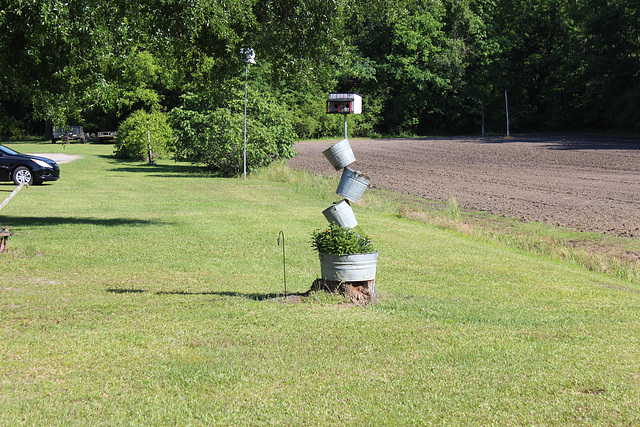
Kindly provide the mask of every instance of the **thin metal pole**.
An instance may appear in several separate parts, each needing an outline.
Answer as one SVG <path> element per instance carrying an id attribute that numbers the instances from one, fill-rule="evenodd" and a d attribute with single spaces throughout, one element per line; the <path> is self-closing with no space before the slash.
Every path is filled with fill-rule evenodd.
<path id="1" fill-rule="evenodd" d="M 148 146 L 149 165 L 154 165 L 154 163 L 152 159 L 152 152 L 150 142 L 150 134 L 149 125 L 149 121 L 147 118 L 147 128 Z"/>
<path id="2" fill-rule="evenodd" d="M 507 136 L 511 135 L 510 134 L 509 125 L 509 115 L 508 98 L 507 91 L 505 88 L 505 96 L 506 114 L 507 132 Z"/>
<path id="3" fill-rule="evenodd" d="M 343 114 L 344 116 L 344 139 L 348 139 L 347 136 L 347 114 Z"/>
<path id="4" fill-rule="evenodd" d="M 243 170 L 244 180 L 246 180 L 247 156 L 247 151 L 246 147 L 247 141 L 247 102 L 248 94 L 247 96 L 248 66 L 250 64 L 246 63 L 245 80 L 245 94 L 244 117 L 244 137 L 243 160 Z"/>
<path id="5" fill-rule="evenodd" d="M 484 100 L 481 101 L 482 120 L 482 137 L 486 136 L 485 135 L 485 123 L 484 106 Z"/>
<path id="6" fill-rule="evenodd" d="M 280 239 L 282 236 L 282 241 L 283 261 L 283 268 L 284 288 L 284 294 L 285 298 L 287 297 L 286 280 L 286 267 L 285 246 L 285 239 L 284 232 L 280 230 L 278 238 L 278 245 L 280 245 Z"/>

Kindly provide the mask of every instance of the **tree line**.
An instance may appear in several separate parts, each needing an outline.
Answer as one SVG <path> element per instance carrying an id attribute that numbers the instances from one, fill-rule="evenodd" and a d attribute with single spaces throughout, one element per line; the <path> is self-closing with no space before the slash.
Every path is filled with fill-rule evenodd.
<path id="1" fill-rule="evenodd" d="M 258 62 L 248 70 L 250 113 L 270 116 L 261 122 L 267 128 L 275 119 L 286 134 L 302 139 L 340 134 L 341 121 L 323 113 L 328 92 L 356 92 L 363 96 L 363 115 L 354 118 L 349 132 L 355 135 L 420 135 L 438 133 L 479 133 L 483 115 L 488 132 L 504 132 L 504 92 L 509 92 L 510 123 L 515 132 L 558 130 L 639 131 L 640 127 L 640 23 L 638 0 L 162 0 L 5 0 L 0 15 L 0 134 L 44 133 L 44 125 L 79 124 L 90 130 L 112 130 L 135 110 L 172 114 L 188 138 L 190 121 L 216 119 L 235 127 L 244 100 L 245 68 L 240 48 L 254 48 Z M 191 141 L 179 147 L 188 156 Z"/>

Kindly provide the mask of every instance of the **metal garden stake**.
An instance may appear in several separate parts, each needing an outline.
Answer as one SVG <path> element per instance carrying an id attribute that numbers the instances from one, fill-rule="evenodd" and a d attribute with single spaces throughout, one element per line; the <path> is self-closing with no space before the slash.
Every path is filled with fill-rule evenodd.
<path id="1" fill-rule="evenodd" d="M 152 156 L 152 151 L 150 141 L 151 141 L 150 134 L 149 124 L 149 120 L 147 118 L 147 129 L 148 147 L 149 165 L 153 166 L 154 164 L 154 162 Z"/>
<path id="2" fill-rule="evenodd" d="M 281 238 L 282 238 L 282 242 L 283 264 L 283 270 L 284 290 L 284 294 L 285 298 L 287 297 L 286 282 L 286 267 L 285 246 L 285 239 L 284 232 L 280 230 L 277 242 L 280 247 Z"/>

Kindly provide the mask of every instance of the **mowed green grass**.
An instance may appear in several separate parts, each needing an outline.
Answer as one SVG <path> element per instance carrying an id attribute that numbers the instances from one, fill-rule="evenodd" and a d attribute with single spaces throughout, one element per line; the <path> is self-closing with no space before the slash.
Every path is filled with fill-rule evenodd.
<path id="1" fill-rule="evenodd" d="M 380 251 L 377 278 L 378 304 L 362 307 L 346 304 L 341 297 L 319 294 L 284 299 L 282 245 L 277 245 L 280 230 L 285 236 L 287 292 L 304 293 L 319 274 L 319 262 L 309 243 L 311 232 L 327 223 L 321 212 L 339 197 L 330 193 L 335 182 L 306 176 L 308 186 L 251 176 L 249 180 L 208 177 L 189 164 L 163 160 L 155 167 L 112 159 L 110 145 L 10 144 L 19 151 L 76 154 L 84 158 L 61 165 L 62 178 L 56 183 L 24 188 L 0 213 L 0 224 L 12 227 L 8 251 L 0 255 L 0 425 L 637 425 L 640 421 L 640 286 L 630 282 L 400 217 L 374 203 L 353 206 L 357 217 Z M 0 199 L 4 199 L 15 186 L 1 183 Z"/>

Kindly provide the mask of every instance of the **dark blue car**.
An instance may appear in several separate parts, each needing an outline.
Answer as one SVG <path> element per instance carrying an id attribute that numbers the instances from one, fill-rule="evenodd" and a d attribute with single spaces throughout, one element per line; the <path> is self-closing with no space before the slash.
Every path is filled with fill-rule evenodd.
<path id="1" fill-rule="evenodd" d="M 0 145 L 0 181 L 13 181 L 16 185 L 25 184 L 40 184 L 46 181 L 54 181 L 59 179 L 60 171 L 58 164 L 54 161 L 48 158 L 31 155 L 23 154 L 2 145 Z"/>

